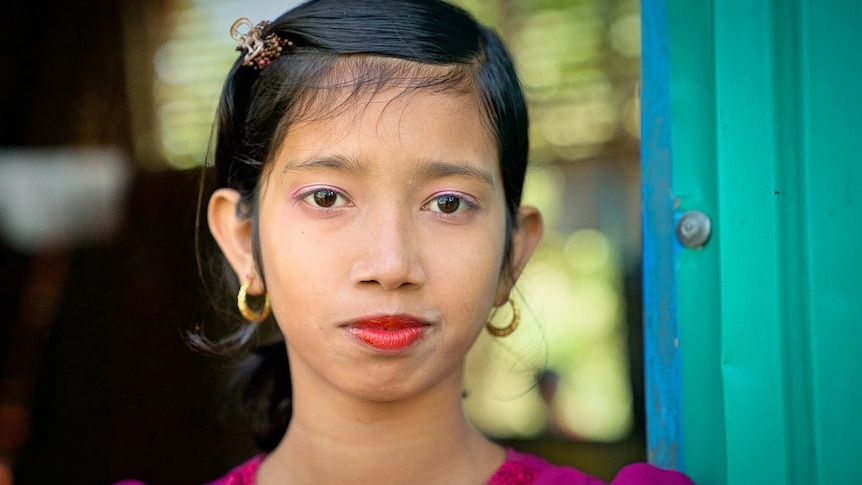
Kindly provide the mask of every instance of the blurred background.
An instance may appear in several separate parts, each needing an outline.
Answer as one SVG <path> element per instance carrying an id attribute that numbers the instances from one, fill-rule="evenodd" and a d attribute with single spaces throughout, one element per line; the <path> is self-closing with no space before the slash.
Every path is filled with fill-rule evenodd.
<path id="1" fill-rule="evenodd" d="M 273 18 L 297 2 L 218 0 L 49 0 L 6 6 L 0 24 L 7 40 L 0 49 L 0 307 L 0 460 L 15 471 L 15 484 L 73 483 L 96 484 L 133 476 L 154 485 L 199 483 L 214 478 L 256 451 L 243 422 L 221 405 L 232 362 L 197 355 L 185 345 L 181 333 L 209 315 L 196 270 L 194 243 L 199 167 L 204 159 L 220 84 L 236 54 L 227 29 L 236 17 Z M 638 86 L 640 53 L 639 3 L 631 0 L 457 0 L 504 37 L 517 63 L 531 105 L 532 151 L 524 203 L 540 206 L 546 218 L 547 236 L 517 287 L 525 322 L 505 341 L 482 337 L 469 356 L 465 405 L 476 426 L 502 442 L 608 479 L 624 464 L 645 459 L 641 327 Z"/>

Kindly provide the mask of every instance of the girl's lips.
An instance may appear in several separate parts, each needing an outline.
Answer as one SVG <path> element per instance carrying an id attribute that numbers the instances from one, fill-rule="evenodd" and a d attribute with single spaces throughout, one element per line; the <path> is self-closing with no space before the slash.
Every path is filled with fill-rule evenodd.
<path id="1" fill-rule="evenodd" d="M 429 323 L 409 315 L 378 315 L 358 319 L 347 325 L 348 331 L 360 341 L 365 344 L 380 350 L 395 351 L 406 349 L 422 338 Z"/>

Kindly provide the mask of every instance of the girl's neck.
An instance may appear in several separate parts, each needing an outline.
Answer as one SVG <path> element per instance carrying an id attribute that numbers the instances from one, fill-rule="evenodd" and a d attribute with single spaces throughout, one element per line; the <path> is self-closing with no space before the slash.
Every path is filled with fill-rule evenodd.
<path id="1" fill-rule="evenodd" d="M 506 458 L 503 449 L 485 438 L 469 425 L 461 409 L 460 392 L 432 391 L 415 398 L 393 402 L 377 402 L 332 395 L 327 399 L 299 399 L 294 402 L 294 412 L 289 429 L 281 443 L 263 463 L 257 481 L 259 485 L 279 484 L 372 483 L 408 483 L 483 484 Z"/>

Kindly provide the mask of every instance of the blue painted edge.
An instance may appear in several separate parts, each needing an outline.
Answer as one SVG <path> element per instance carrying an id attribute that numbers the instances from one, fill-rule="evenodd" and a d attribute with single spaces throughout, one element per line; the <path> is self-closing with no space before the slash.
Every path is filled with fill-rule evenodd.
<path id="1" fill-rule="evenodd" d="M 647 442 L 648 460 L 658 466 L 680 470 L 684 469 L 683 452 L 681 364 L 678 343 L 676 264 L 676 251 L 674 247 L 675 220 L 672 191 L 671 152 L 671 117 L 667 6 L 666 0 L 643 0 L 641 10 L 642 41 L 641 132 L 643 289 L 645 382 Z"/>

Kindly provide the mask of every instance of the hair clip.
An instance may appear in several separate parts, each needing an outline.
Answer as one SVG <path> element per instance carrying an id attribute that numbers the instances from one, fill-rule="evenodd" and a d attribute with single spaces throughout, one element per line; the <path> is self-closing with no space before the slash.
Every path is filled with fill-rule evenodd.
<path id="1" fill-rule="evenodd" d="M 281 39 L 277 34 L 272 33 L 262 39 L 262 31 L 269 22 L 261 21 L 256 26 L 246 17 L 240 17 L 230 27 L 230 36 L 240 43 L 235 50 L 246 51 L 242 65 L 252 67 L 256 70 L 261 70 L 268 66 L 274 59 L 281 55 L 284 46 L 293 46 L 292 41 Z M 241 31 L 242 26 L 246 28 Z"/>

